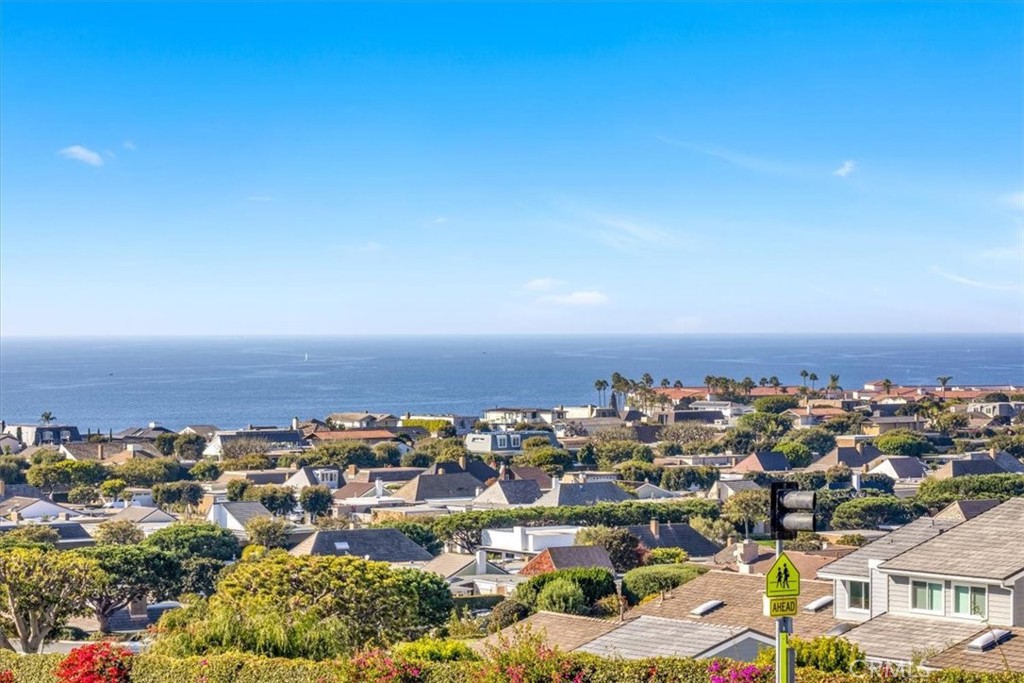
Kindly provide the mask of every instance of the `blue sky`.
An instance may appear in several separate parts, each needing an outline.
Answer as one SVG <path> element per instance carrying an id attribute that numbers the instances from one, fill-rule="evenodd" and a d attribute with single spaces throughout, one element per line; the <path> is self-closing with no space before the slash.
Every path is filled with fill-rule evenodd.
<path id="1" fill-rule="evenodd" d="M 0 104 L 0 331 L 3 335 L 606 332 L 990 332 L 1024 330 L 1024 3 L 554 5 L 146 4 L 4 4 Z"/>

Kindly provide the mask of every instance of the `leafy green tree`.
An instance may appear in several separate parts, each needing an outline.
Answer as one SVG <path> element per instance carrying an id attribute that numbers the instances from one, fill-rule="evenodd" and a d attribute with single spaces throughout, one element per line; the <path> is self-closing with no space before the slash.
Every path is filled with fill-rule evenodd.
<path id="1" fill-rule="evenodd" d="M 296 498 L 293 490 L 289 487 L 274 485 L 251 486 L 245 491 L 244 500 L 260 502 L 271 513 L 278 516 L 285 516 L 293 512 L 296 506 Z"/>
<path id="2" fill-rule="evenodd" d="M 14 650 L 8 634 L 16 635 L 23 653 L 39 653 L 46 639 L 64 624 L 69 618 L 85 614 L 88 608 L 85 600 L 95 585 L 103 578 L 97 562 L 74 553 L 36 548 L 11 548 L 0 551 L 0 616 L 10 629 L 0 629 L 0 647 Z"/>
<path id="3" fill-rule="evenodd" d="M 534 449 L 551 447 L 551 443 L 548 438 L 541 436 L 535 436 L 525 439 L 522 443 L 522 451 L 528 451 Z"/>
<path id="4" fill-rule="evenodd" d="M 173 458 L 157 458 L 151 459 L 133 458 L 113 468 L 112 475 L 125 481 L 129 486 L 150 487 L 156 484 L 182 480 L 187 478 L 188 472 L 182 464 Z"/>
<path id="5" fill-rule="evenodd" d="M 788 410 L 797 408 L 800 402 L 796 396 L 780 395 L 773 395 L 759 398 L 754 401 L 752 405 L 757 412 L 780 414 Z"/>
<path id="6" fill-rule="evenodd" d="M 855 435 L 861 433 L 861 428 L 866 418 L 862 413 L 854 411 L 841 415 L 836 415 L 826 420 L 821 426 L 825 430 L 835 435 Z"/>
<path id="7" fill-rule="evenodd" d="M 96 488 L 91 486 L 80 485 L 72 488 L 68 494 L 68 502 L 73 504 L 84 505 L 89 505 L 95 502 L 99 498 L 99 494 Z"/>
<path id="8" fill-rule="evenodd" d="M 398 444 L 394 442 L 381 442 L 372 447 L 376 457 L 377 465 L 382 466 L 399 466 L 402 455 L 402 451 Z"/>
<path id="9" fill-rule="evenodd" d="M 883 525 L 899 525 L 908 523 L 920 515 L 912 502 L 889 496 L 873 496 L 864 498 L 856 498 L 839 504 L 832 513 L 831 526 L 836 529 L 873 529 Z"/>
<path id="10" fill-rule="evenodd" d="M 165 456 L 170 456 L 174 454 L 174 446 L 177 434 L 170 432 L 166 432 L 158 435 L 154 441 L 154 445 L 158 452 Z"/>
<path id="11" fill-rule="evenodd" d="M 31 454 L 31 465 L 52 464 L 65 461 L 66 459 L 63 453 L 55 449 L 47 447 L 42 447 Z"/>
<path id="12" fill-rule="evenodd" d="M 674 491 L 685 491 L 694 486 L 700 489 L 707 490 L 720 478 L 720 470 L 712 466 L 684 466 L 682 467 L 668 467 L 664 468 L 660 483 L 660 487 Z"/>
<path id="13" fill-rule="evenodd" d="M 749 429 L 757 435 L 757 445 L 760 446 L 772 444 L 783 436 L 792 428 L 793 420 L 788 416 L 769 413 L 754 412 L 741 416 L 737 421 L 737 426 L 742 429 Z"/>
<path id="14" fill-rule="evenodd" d="M 233 460 L 242 458 L 251 455 L 265 456 L 271 451 L 271 443 L 265 439 L 257 438 L 242 438 L 240 439 L 233 439 L 224 444 L 221 449 L 221 458 L 224 460 Z"/>
<path id="15" fill-rule="evenodd" d="M 547 584 L 541 591 L 537 600 L 537 610 L 580 615 L 586 613 L 589 607 L 582 591 L 576 584 L 564 579 L 557 579 Z"/>
<path id="16" fill-rule="evenodd" d="M 783 441 L 775 446 L 774 451 L 782 453 L 786 458 L 792 468 L 798 468 L 805 467 L 811 463 L 812 459 L 812 454 L 810 448 L 803 444 L 791 441 Z"/>
<path id="17" fill-rule="evenodd" d="M 497 604 L 493 609 L 488 622 L 489 628 L 493 633 L 513 625 L 529 616 L 530 612 L 528 607 L 513 597 L 506 597 L 503 601 Z"/>
<path id="18" fill-rule="evenodd" d="M 633 441 L 614 440 L 595 444 L 596 457 L 598 465 L 604 469 L 611 469 L 615 464 L 631 460 L 653 462 L 654 456 L 649 446 Z"/>
<path id="19" fill-rule="evenodd" d="M 187 514 L 201 502 L 205 491 L 198 483 L 189 481 L 179 481 L 166 484 L 157 484 L 152 487 L 152 493 L 154 501 L 158 506 L 167 507 L 183 508 Z"/>
<path id="20" fill-rule="evenodd" d="M 59 533 L 49 525 L 25 524 L 0 534 L 0 550 L 15 547 L 31 547 L 54 548 L 59 540 Z"/>
<path id="21" fill-rule="evenodd" d="M 329 511 L 333 502 L 333 497 L 331 491 L 325 485 L 305 487 L 301 491 L 299 497 L 299 502 L 305 512 L 309 513 L 312 521 Z"/>
<path id="22" fill-rule="evenodd" d="M 310 466 L 334 466 L 344 469 L 351 465 L 363 468 L 375 467 L 377 463 L 377 456 L 371 448 L 365 444 L 349 442 L 341 442 L 321 445 L 303 455 Z"/>
<path id="23" fill-rule="evenodd" d="M 889 455 L 910 456 L 921 456 L 931 450 L 931 445 L 927 438 L 921 434 L 907 430 L 897 429 L 884 433 L 875 440 L 875 445 L 881 452 Z"/>
<path id="24" fill-rule="evenodd" d="M 975 475 L 956 477 L 940 480 L 928 478 L 919 487 L 915 500 L 924 506 L 931 508 L 940 507 L 956 500 L 969 499 L 991 499 L 1006 500 L 1012 497 L 1024 497 L 1024 475 L 1008 473 L 1008 474 Z"/>
<path id="25" fill-rule="evenodd" d="M 693 565 L 668 564 L 635 568 L 623 575 L 622 592 L 630 604 L 636 604 L 648 596 L 671 590 L 696 578 L 706 572 L 706 568 Z"/>
<path id="26" fill-rule="evenodd" d="M 743 524 L 746 538 L 749 538 L 751 525 L 768 520 L 768 491 L 764 489 L 739 491 L 726 500 L 722 508 L 722 517 L 736 524 Z"/>
<path id="27" fill-rule="evenodd" d="M 209 596 L 213 594 L 220 576 L 228 566 L 228 563 L 218 559 L 207 557 L 189 557 L 181 561 L 182 573 L 181 582 L 178 589 L 179 594 L 191 594 L 203 596 Z"/>
<path id="28" fill-rule="evenodd" d="M 431 457 L 434 462 L 446 462 L 457 461 L 463 457 L 471 459 L 479 457 L 468 451 L 463 440 L 458 438 L 444 438 L 422 445 L 420 449 Z"/>
<path id="29" fill-rule="evenodd" d="M 434 460 L 430 454 L 420 451 L 410 451 L 402 455 L 400 463 L 402 467 L 420 467 L 424 468 L 429 467 Z"/>
<path id="30" fill-rule="evenodd" d="M 239 548 L 237 539 L 231 532 L 206 522 L 180 522 L 156 531 L 147 538 L 145 543 L 170 553 L 181 560 L 191 557 L 205 557 L 225 561 L 232 560 L 238 556 Z"/>
<path id="31" fill-rule="evenodd" d="M 154 644 L 153 652 L 179 656 L 208 653 L 228 649 L 279 657 L 301 657 L 319 660 L 349 655 L 361 649 L 388 646 L 399 641 L 413 639 L 442 624 L 434 619 L 442 612 L 435 597 L 428 596 L 422 605 L 418 591 L 427 592 L 426 583 L 431 578 L 391 569 L 384 563 L 370 562 L 351 556 L 314 556 L 294 557 L 284 553 L 270 553 L 262 559 L 239 563 L 219 581 L 217 590 L 208 601 L 196 601 L 184 610 L 173 611 L 163 616 L 161 625 L 169 634 Z M 433 586 L 438 590 L 448 590 L 437 576 Z"/>
<path id="32" fill-rule="evenodd" d="M 539 467 L 549 474 L 554 475 L 559 475 L 572 467 L 574 460 L 569 452 L 552 446 L 545 440 L 546 446 L 532 448 L 515 457 L 516 464 Z"/>
<path id="33" fill-rule="evenodd" d="M 679 446 L 682 452 L 690 452 L 687 447 L 697 444 L 706 444 L 715 438 L 718 434 L 717 430 L 703 423 L 695 421 L 685 421 L 661 427 L 658 436 L 661 441 L 675 444 Z"/>
<path id="34" fill-rule="evenodd" d="M 175 588 L 180 583 L 181 567 L 177 559 L 167 552 L 145 545 L 100 544 L 93 547 L 75 551 L 97 562 L 102 572 L 101 580 L 95 583 L 87 594 L 86 601 L 95 614 L 99 624 L 101 633 L 110 634 L 110 619 L 117 611 L 126 607 L 133 601 L 148 598 L 160 600 L 173 596 Z"/>
<path id="35" fill-rule="evenodd" d="M 142 543 L 145 538 L 143 531 L 134 523 L 128 520 L 109 520 L 97 526 L 94 537 L 98 545 L 132 545 Z"/>
<path id="36" fill-rule="evenodd" d="M 215 460 L 200 460 L 188 471 L 191 478 L 198 481 L 213 481 L 219 478 L 222 472 L 220 465 Z"/>
<path id="37" fill-rule="evenodd" d="M 947 436 L 967 429 L 970 425 L 970 418 L 965 414 L 945 411 L 937 414 L 931 420 L 931 426 L 941 434 Z"/>
<path id="38" fill-rule="evenodd" d="M 624 528 L 615 528 L 600 525 L 582 528 L 577 534 L 575 541 L 576 545 L 602 545 L 608 553 L 614 568 L 619 572 L 623 572 L 645 564 L 647 552 L 639 538 Z"/>
<path id="39" fill-rule="evenodd" d="M 454 600 L 449 585 L 443 578 L 436 574 L 412 568 L 397 568 L 393 570 L 404 587 L 411 591 L 417 598 L 414 633 L 419 635 L 427 631 L 433 626 L 443 624 L 454 611 Z"/>
<path id="40" fill-rule="evenodd" d="M 200 459 L 206 446 L 206 441 L 204 437 L 198 434 L 187 433 L 177 435 L 173 442 L 173 452 L 179 459 L 192 461 Z"/>
<path id="41" fill-rule="evenodd" d="M 617 465 L 616 468 L 624 482 L 634 482 L 638 483 L 649 482 L 656 483 L 660 482 L 663 475 L 663 469 L 648 462 L 631 460 Z"/>
<path id="42" fill-rule="evenodd" d="M 0 459 L 0 481 L 7 485 L 26 484 L 25 472 L 31 466 L 28 460 L 15 456 L 2 456 Z"/>
<path id="43" fill-rule="evenodd" d="M 993 448 L 999 451 L 1005 451 L 1020 459 L 1024 458 L 1024 434 L 1002 434 L 991 438 L 987 444 L 988 448 Z"/>
<path id="44" fill-rule="evenodd" d="M 894 494 L 895 488 L 895 481 L 883 474 L 877 473 L 866 473 L 861 475 L 861 487 L 866 490 L 867 489 L 890 495 Z"/>
<path id="45" fill-rule="evenodd" d="M 242 501 L 246 499 L 246 494 L 253 485 L 251 481 L 247 479 L 232 479 L 227 482 L 226 491 L 227 499 L 232 502 Z"/>
<path id="46" fill-rule="evenodd" d="M 273 462 L 266 454 L 252 453 L 236 457 L 228 458 L 224 458 L 220 461 L 221 471 L 239 471 L 262 470 L 268 469 L 273 467 Z"/>
<path id="47" fill-rule="evenodd" d="M 105 499 L 112 502 L 117 502 L 127 488 L 127 484 L 123 479 L 113 478 L 102 482 L 99 487 L 99 493 Z"/>
<path id="48" fill-rule="evenodd" d="M 280 518 L 265 516 L 260 516 L 250 519 L 245 526 L 247 535 L 252 543 L 269 549 L 286 547 L 288 531 L 291 526 L 288 522 Z"/>
<path id="49" fill-rule="evenodd" d="M 815 428 L 794 430 L 788 433 L 784 441 L 801 444 L 807 447 L 811 452 L 821 455 L 827 454 L 835 448 L 836 444 L 835 435 L 822 427 L 813 427 Z"/>

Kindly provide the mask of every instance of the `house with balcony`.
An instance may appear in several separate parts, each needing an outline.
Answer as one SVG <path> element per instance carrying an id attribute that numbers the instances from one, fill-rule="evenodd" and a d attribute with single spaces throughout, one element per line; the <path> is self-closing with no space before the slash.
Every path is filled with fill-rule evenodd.
<path id="1" fill-rule="evenodd" d="M 518 453 L 522 451 L 522 445 L 527 439 L 538 437 L 547 439 L 552 446 L 558 447 L 558 441 L 553 433 L 545 430 L 525 430 L 521 431 L 476 432 L 465 435 L 464 440 L 467 449 L 472 453 L 484 454 L 491 453 Z"/>

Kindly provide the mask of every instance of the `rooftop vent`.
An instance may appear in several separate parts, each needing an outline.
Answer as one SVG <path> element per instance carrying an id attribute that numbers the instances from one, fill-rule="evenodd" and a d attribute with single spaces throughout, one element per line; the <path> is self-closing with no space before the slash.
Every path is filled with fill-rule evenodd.
<path id="1" fill-rule="evenodd" d="M 817 612 L 833 604 L 833 596 L 829 595 L 819 598 L 807 604 L 803 609 L 807 612 Z"/>
<path id="2" fill-rule="evenodd" d="M 1011 635 L 1010 630 L 1000 629 L 992 629 L 972 641 L 966 647 L 966 652 L 982 653 L 1006 641 Z"/>
<path id="3" fill-rule="evenodd" d="M 690 611 L 691 615 L 700 617 L 705 615 L 720 607 L 725 603 L 721 600 L 710 600 L 696 607 Z"/>
<path id="4" fill-rule="evenodd" d="M 349 543 L 340 541 L 334 544 L 336 550 L 349 550 Z"/>

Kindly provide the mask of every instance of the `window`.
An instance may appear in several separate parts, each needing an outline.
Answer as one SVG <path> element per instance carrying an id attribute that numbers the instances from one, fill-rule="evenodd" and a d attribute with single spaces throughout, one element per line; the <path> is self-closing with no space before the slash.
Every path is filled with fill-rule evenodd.
<path id="1" fill-rule="evenodd" d="M 911 610 L 934 612 L 939 613 L 943 613 L 943 585 L 940 583 L 935 583 L 920 581 L 912 581 L 911 586 Z"/>
<path id="2" fill-rule="evenodd" d="M 972 616 L 982 618 L 987 617 L 987 591 L 985 587 L 973 586 L 964 586 L 958 585 L 953 587 L 953 612 L 958 615 L 963 616 Z"/>
<path id="3" fill-rule="evenodd" d="M 503 435 L 499 435 L 497 438 L 497 444 L 499 449 L 503 449 L 507 448 L 507 437 Z"/>
<path id="4" fill-rule="evenodd" d="M 848 609 L 867 611 L 870 609 L 870 586 L 869 582 L 852 581 L 848 581 Z"/>
<path id="5" fill-rule="evenodd" d="M 519 448 L 521 443 L 521 437 L 518 435 L 514 435 L 510 437 L 511 441 L 511 448 Z"/>

